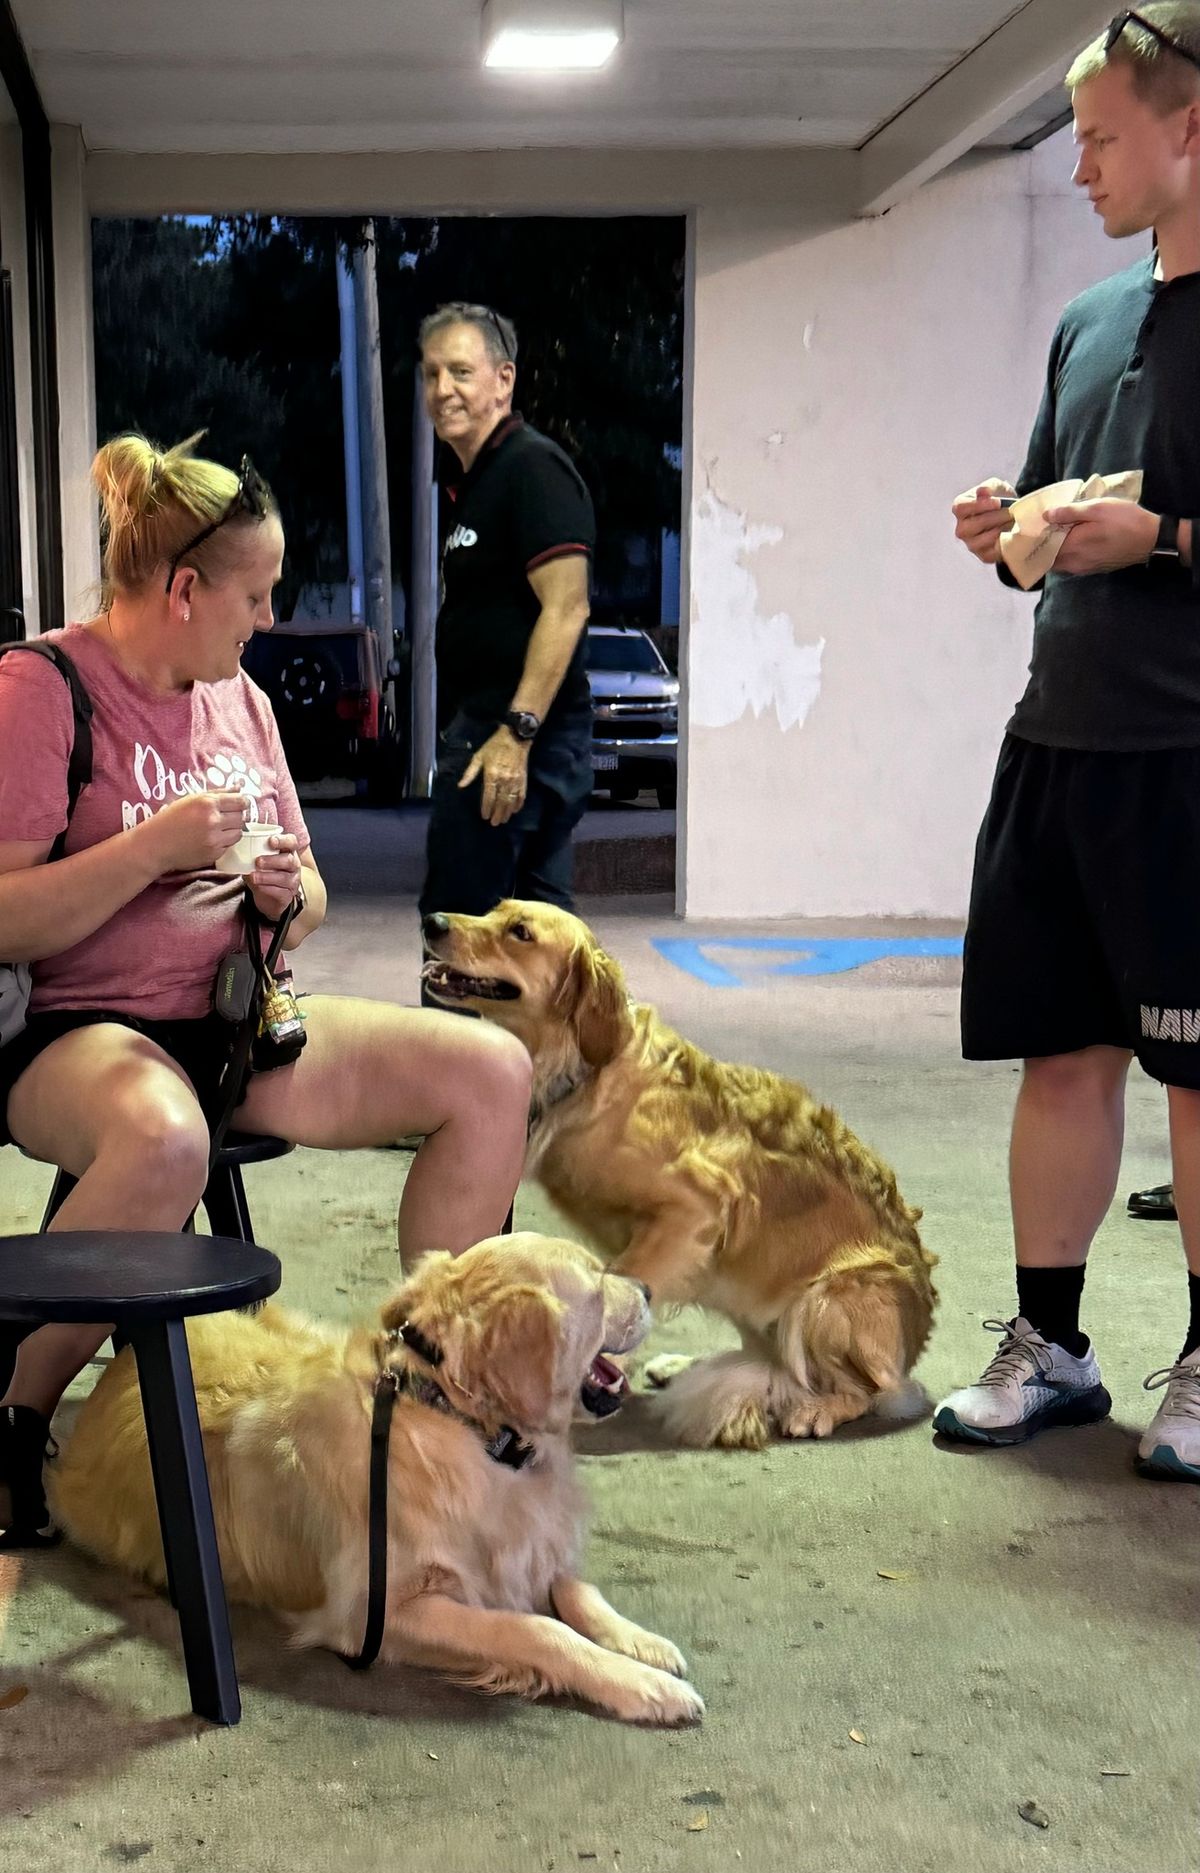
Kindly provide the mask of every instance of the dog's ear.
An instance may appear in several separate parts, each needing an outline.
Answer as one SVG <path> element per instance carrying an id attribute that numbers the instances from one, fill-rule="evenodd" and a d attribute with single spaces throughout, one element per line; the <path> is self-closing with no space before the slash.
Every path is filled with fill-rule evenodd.
<path id="1" fill-rule="evenodd" d="M 412 1310 L 419 1305 L 422 1298 L 428 1298 L 430 1273 L 440 1268 L 449 1268 L 455 1259 L 446 1251 L 429 1251 L 420 1258 L 401 1287 L 392 1294 L 384 1304 L 381 1311 L 381 1322 L 387 1331 L 395 1331 L 411 1317 Z"/>
<path id="2" fill-rule="evenodd" d="M 618 964 L 593 941 L 589 940 L 576 945 L 557 997 L 564 1013 L 574 1026 L 580 1055 L 586 1064 L 598 1067 L 613 1058 L 625 1041 L 629 1027 L 628 1000 L 623 976 Z"/>
<path id="3" fill-rule="evenodd" d="M 503 1420 L 511 1420 L 518 1428 L 539 1429 L 547 1424 L 556 1390 L 564 1304 L 542 1287 L 531 1284 L 514 1284 L 490 1299 L 486 1308 L 454 1322 L 446 1336 L 443 1374 L 471 1397 L 492 1403 Z"/>

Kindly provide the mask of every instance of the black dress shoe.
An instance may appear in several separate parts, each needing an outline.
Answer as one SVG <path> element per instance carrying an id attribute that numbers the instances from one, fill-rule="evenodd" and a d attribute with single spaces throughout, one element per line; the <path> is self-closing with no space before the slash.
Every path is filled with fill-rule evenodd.
<path id="1" fill-rule="evenodd" d="M 1142 1219 L 1176 1221 L 1177 1214 L 1174 1202 L 1173 1185 L 1169 1183 L 1131 1194 L 1127 1201 L 1127 1212 L 1129 1216 Z"/>

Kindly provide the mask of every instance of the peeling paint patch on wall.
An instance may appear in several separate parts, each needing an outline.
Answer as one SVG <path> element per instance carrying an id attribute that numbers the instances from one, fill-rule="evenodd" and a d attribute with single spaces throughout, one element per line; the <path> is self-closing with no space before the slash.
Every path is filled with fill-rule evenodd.
<path id="1" fill-rule="evenodd" d="M 820 691 L 824 637 L 810 644 L 797 643 L 792 618 L 786 613 L 763 616 L 757 578 L 747 561 L 759 550 L 784 538 L 781 527 L 756 524 L 717 496 L 710 485 L 697 502 L 693 521 L 692 574 L 694 609 L 689 689 L 691 721 L 700 727 L 727 727 L 751 710 L 756 717 L 773 708 L 784 731 L 804 722 Z"/>

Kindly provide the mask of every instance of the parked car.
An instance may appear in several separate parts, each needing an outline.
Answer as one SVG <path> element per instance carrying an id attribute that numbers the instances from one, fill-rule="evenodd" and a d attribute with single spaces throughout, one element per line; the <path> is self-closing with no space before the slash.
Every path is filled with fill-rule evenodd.
<path id="1" fill-rule="evenodd" d="M 595 785 L 616 800 L 633 800 L 643 787 L 655 789 L 661 807 L 674 807 L 677 795 L 678 711 L 679 683 L 644 630 L 594 625 L 587 631 L 587 663 L 594 710 L 592 765 Z"/>
<path id="2" fill-rule="evenodd" d="M 332 620 L 280 623 L 269 632 L 254 633 L 243 658 L 244 667 L 270 698 L 291 772 L 299 782 L 333 776 L 363 782 L 370 798 L 383 804 L 403 797 L 407 767 L 407 736 L 396 712 L 397 680 L 382 670 L 378 637 L 368 625 Z"/>

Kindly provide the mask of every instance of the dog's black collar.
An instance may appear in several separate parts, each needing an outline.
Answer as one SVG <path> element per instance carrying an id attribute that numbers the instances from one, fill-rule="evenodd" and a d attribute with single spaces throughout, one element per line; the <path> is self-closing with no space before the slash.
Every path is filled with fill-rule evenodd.
<path id="1" fill-rule="evenodd" d="M 593 1076 L 592 1070 L 585 1067 L 574 1073 L 566 1072 L 556 1075 L 539 1091 L 535 1091 L 531 1101 L 529 1127 L 530 1134 L 546 1115 L 586 1084 Z"/>
<path id="2" fill-rule="evenodd" d="M 397 1331 L 397 1337 L 435 1369 L 441 1364 L 444 1356 L 441 1349 L 420 1332 L 412 1323 L 405 1321 Z"/>
<path id="3" fill-rule="evenodd" d="M 388 1463 L 392 1417 L 396 1400 L 401 1391 L 478 1429 L 474 1422 L 458 1411 L 431 1377 L 384 1363 L 375 1382 L 371 1432 L 368 1516 L 368 1602 L 363 1644 L 358 1654 L 345 1658 L 352 1669 L 365 1669 L 376 1661 L 382 1642 L 386 1617 Z M 523 1440 L 511 1426 L 504 1426 L 483 1444 L 491 1460 L 518 1471 L 535 1455 L 534 1446 Z M 401 1340 L 436 1369 L 443 1359 L 442 1351 L 407 1321 L 389 1338 Z"/>

